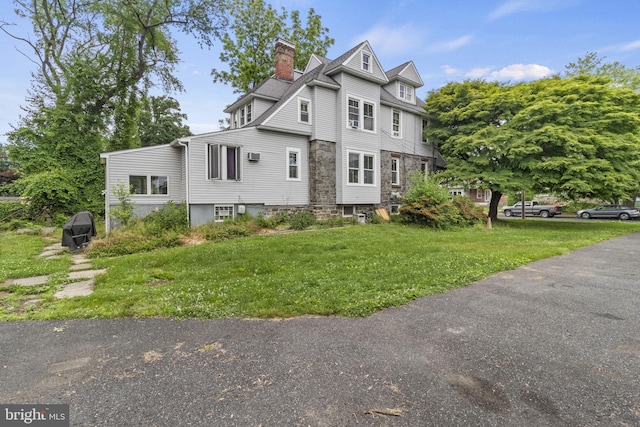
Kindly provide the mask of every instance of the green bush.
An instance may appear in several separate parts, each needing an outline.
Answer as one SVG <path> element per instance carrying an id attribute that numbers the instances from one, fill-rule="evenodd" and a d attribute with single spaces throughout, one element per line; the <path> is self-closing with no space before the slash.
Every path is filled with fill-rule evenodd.
<path id="1" fill-rule="evenodd" d="M 264 213 L 265 212 L 260 212 L 256 218 L 256 222 L 261 228 L 275 229 L 287 223 L 289 218 L 289 214 L 280 212 L 267 218 Z"/>
<path id="2" fill-rule="evenodd" d="M 194 231 L 195 234 L 199 234 L 205 239 L 209 241 L 219 241 L 228 240 L 252 235 L 256 232 L 250 227 L 248 223 L 235 223 L 231 222 L 227 223 L 211 223 L 200 226 Z"/>
<path id="3" fill-rule="evenodd" d="M 140 225 L 136 224 L 132 227 L 113 231 L 108 237 L 101 239 L 93 239 L 91 244 L 87 252 L 87 256 L 91 258 L 106 257 L 111 257 L 151 251 L 155 249 L 172 247 L 181 245 L 180 236 L 174 232 L 168 232 L 160 236 L 151 236 L 145 233 Z"/>
<path id="4" fill-rule="evenodd" d="M 145 227 L 150 234 L 157 236 L 161 235 L 167 232 L 185 233 L 189 230 L 189 226 L 186 205 L 182 204 L 178 205 L 170 201 L 158 210 L 150 212 L 143 220 Z"/>
<path id="5" fill-rule="evenodd" d="M 476 206 L 472 199 L 465 197 L 454 197 L 453 203 L 460 213 L 461 221 L 460 225 L 467 226 L 472 226 L 486 222 L 487 218 L 483 208 L 479 206 Z"/>
<path id="6" fill-rule="evenodd" d="M 464 197 L 456 197 L 453 201 L 449 200 L 450 196 L 448 190 L 440 185 L 435 177 L 421 174 L 411 176 L 412 186 L 407 193 L 399 210 L 400 215 L 404 221 L 422 225 L 437 229 L 447 229 L 452 227 L 471 226 L 485 221 L 485 216 L 482 208 L 475 206 L 471 199 Z"/>
<path id="7" fill-rule="evenodd" d="M 0 204 L 0 223 L 1 223 L 10 219 L 27 219 L 27 215 L 28 205 L 22 203 L 17 201 L 2 201 Z"/>
<path id="8" fill-rule="evenodd" d="M 296 214 L 290 215 L 288 221 L 292 229 L 297 230 L 303 230 L 308 228 L 312 226 L 316 223 L 316 219 L 314 215 L 308 212 L 297 212 Z"/>

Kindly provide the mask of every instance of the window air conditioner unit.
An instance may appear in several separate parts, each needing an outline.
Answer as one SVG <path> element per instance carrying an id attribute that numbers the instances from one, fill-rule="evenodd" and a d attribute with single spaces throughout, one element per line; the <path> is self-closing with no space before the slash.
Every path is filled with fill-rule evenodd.
<path id="1" fill-rule="evenodd" d="M 248 160 L 251 161 L 259 161 L 260 159 L 260 153 L 250 152 L 248 154 Z"/>
<path id="2" fill-rule="evenodd" d="M 352 128 L 358 128 L 359 126 L 359 121 L 357 120 L 350 120 L 349 123 Z"/>

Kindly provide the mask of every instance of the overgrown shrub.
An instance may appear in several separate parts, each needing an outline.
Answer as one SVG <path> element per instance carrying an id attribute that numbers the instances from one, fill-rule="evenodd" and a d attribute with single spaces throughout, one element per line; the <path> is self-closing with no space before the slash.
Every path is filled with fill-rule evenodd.
<path id="1" fill-rule="evenodd" d="M 112 208 L 110 212 L 110 216 L 118 220 L 119 224 L 126 227 L 130 222 L 132 220 L 135 207 L 131 201 L 130 195 L 131 193 L 131 186 L 127 187 L 122 183 L 120 183 L 112 188 L 112 194 L 120 201 L 120 205 Z"/>
<path id="2" fill-rule="evenodd" d="M 453 199 L 453 203 L 456 207 L 460 213 L 461 219 L 461 225 L 466 226 L 471 226 L 483 223 L 487 221 L 487 216 L 484 211 L 482 207 L 476 205 L 470 198 L 466 197 L 457 197 Z"/>
<path id="3" fill-rule="evenodd" d="M 143 220 L 145 227 L 150 234 L 158 236 L 169 231 L 179 233 L 184 233 L 189 230 L 189 226 L 186 207 L 184 204 L 178 205 L 170 201 L 161 208 L 155 211 L 150 212 Z"/>
<path id="4" fill-rule="evenodd" d="M 78 210 L 77 189 L 77 184 L 69 171 L 61 168 L 56 168 L 51 170 L 23 177 L 20 181 L 24 187 L 22 195 L 29 198 L 29 207 L 31 218 L 36 219 L 44 215 L 49 217 L 58 213 L 71 214 Z"/>
<path id="5" fill-rule="evenodd" d="M 240 223 L 226 222 L 224 223 L 212 223 L 201 225 L 194 230 L 194 234 L 198 234 L 208 241 L 220 241 L 253 235 L 255 231 L 247 222 Z"/>
<path id="6" fill-rule="evenodd" d="M 297 230 L 303 230 L 308 228 L 312 226 L 316 223 L 316 219 L 314 215 L 308 212 L 298 212 L 294 214 L 289 216 L 288 222 L 292 229 Z"/>
<path id="7" fill-rule="evenodd" d="M 408 191 L 399 210 L 400 215 L 404 221 L 422 225 L 437 229 L 447 229 L 452 227 L 471 226 L 484 221 L 485 216 L 482 208 L 475 206 L 470 198 L 458 197 L 451 201 L 449 191 L 440 185 L 436 177 L 417 174 L 410 177 L 412 185 Z"/>
<path id="8" fill-rule="evenodd" d="M 27 219 L 27 213 L 28 207 L 27 205 L 17 201 L 0 201 L 0 223 L 7 221 L 10 219 Z"/>
<path id="9" fill-rule="evenodd" d="M 256 218 L 256 222 L 261 228 L 275 229 L 283 225 L 288 223 L 289 216 L 288 213 L 282 213 L 280 212 L 267 218 L 264 213 L 265 212 L 260 212 Z"/>
<path id="10" fill-rule="evenodd" d="M 180 236 L 174 232 L 168 232 L 158 236 L 149 235 L 145 231 L 142 223 L 136 223 L 132 226 L 112 231 L 107 237 L 101 239 L 97 238 L 93 239 L 86 255 L 91 258 L 118 256 L 150 251 L 155 249 L 172 247 L 181 245 Z"/>

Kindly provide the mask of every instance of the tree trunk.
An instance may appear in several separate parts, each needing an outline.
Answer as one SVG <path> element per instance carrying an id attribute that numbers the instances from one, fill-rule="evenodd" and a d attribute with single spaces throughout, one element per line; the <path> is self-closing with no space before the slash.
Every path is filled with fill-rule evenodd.
<path id="1" fill-rule="evenodd" d="M 492 189 L 492 194 L 489 209 L 489 216 L 493 222 L 497 219 L 498 209 L 498 205 L 500 200 L 502 196 L 502 193 L 498 191 L 493 191 Z"/>

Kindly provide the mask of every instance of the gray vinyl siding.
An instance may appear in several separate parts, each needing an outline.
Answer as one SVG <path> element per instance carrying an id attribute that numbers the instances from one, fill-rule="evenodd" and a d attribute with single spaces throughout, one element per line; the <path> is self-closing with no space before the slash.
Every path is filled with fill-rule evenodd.
<path id="1" fill-rule="evenodd" d="M 418 84 L 419 84 L 420 80 L 421 80 L 414 67 L 407 67 L 403 72 L 401 75 L 405 78 L 406 78 Z"/>
<path id="2" fill-rule="evenodd" d="M 392 137 L 392 114 L 393 108 L 383 104 L 381 115 L 381 149 L 396 152 L 424 155 L 427 155 L 427 145 L 422 140 L 421 133 L 422 121 L 422 117 L 401 109 L 401 138 Z"/>
<path id="3" fill-rule="evenodd" d="M 370 75 L 371 76 L 377 79 L 386 80 L 386 75 L 380 67 L 378 63 L 375 59 L 375 55 L 369 49 L 363 48 L 355 53 L 345 65 L 349 68 L 354 70 L 366 76 Z M 363 51 L 369 54 L 371 58 L 370 67 L 371 65 L 373 71 L 369 72 L 362 70 L 362 56 L 361 52 Z"/>
<path id="4" fill-rule="evenodd" d="M 341 111 L 338 126 L 341 143 L 337 151 L 337 192 L 338 204 L 376 204 L 380 202 L 380 158 L 379 154 L 380 148 L 380 101 L 379 96 L 380 90 L 379 85 L 347 74 L 342 74 L 341 79 L 340 104 L 336 110 Z M 348 184 L 348 151 L 356 151 L 375 155 L 375 185 Z M 374 132 L 370 132 L 359 129 L 352 129 L 347 126 L 348 119 L 348 97 L 355 97 L 375 104 L 375 123 Z"/>
<path id="5" fill-rule="evenodd" d="M 337 140 L 338 122 L 343 123 L 338 120 L 339 115 L 335 112 L 339 110 L 338 106 L 339 100 L 339 92 L 335 90 L 316 86 L 314 89 L 314 94 L 312 98 L 313 132 L 311 139 L 316 140 L 330 141 L 334 142 Z"/>
<path id="6" fill-rule="evenodd" d="M 308 204 L 308 137 L 264 131 L 260 131 L 255 128 L 247 128 L 238 130 L 221 132 L 191 138 L 189 149 L 190 175 L 190 204 L 246 204 L 259 203 L 267 205 L 299 205 Z M 207 149 L 209 144 L 231 145 L 241 147 L 241 181 L 211 180 L 207 179 Z M 287 148 L 295 148 L 300 150 L 301 158 L 301 181 L 287 181 Z M 249 161 L 246 154 L 250 152 L 260 153 L 260 160 L 256 162 Z"/>
<path id="7" fill-rule="evenodd" d="M 274 101 L 270 101 L 263 99 L 259 98 L 255 98 L 253 102 L 254 111 L 253 114 L 253 118 L 254 120 L 264 113 L 267 110 L 276 102 Z"/>
<path id="8" fill-rule="evenodd" d="M 313 110 L 315 110 L 312 100 L 312 95 L 311 91 L 308 87 L 304 86 L 285 103 L 268 119 L 263 122 L 263 125 L 270 127 L 280 128 L 298 132 L 311 134 L 313 121 Z M 311 108 L 311 123 L 303 123 L 299 122 L 299 100 L 302 98 L 308 100 Z"/>
<path id="9" fill-rule="evenodd" d="M 130 175 L 143 176 L 168 176 L 168 195 L 131 195 L 131 201 L 136 205 L 161 205 L 169 201 L 180 203 L 186 198 L 182 167 L 182 149 L 166 145 L 108 153 L 104 155 L 107 159 L 108 174 L 106 184 L 106 196 L 110 206 L 118 205 L 119 201 L 112 193 L 113 189 L 121 183 L 128 187 Z"/>

